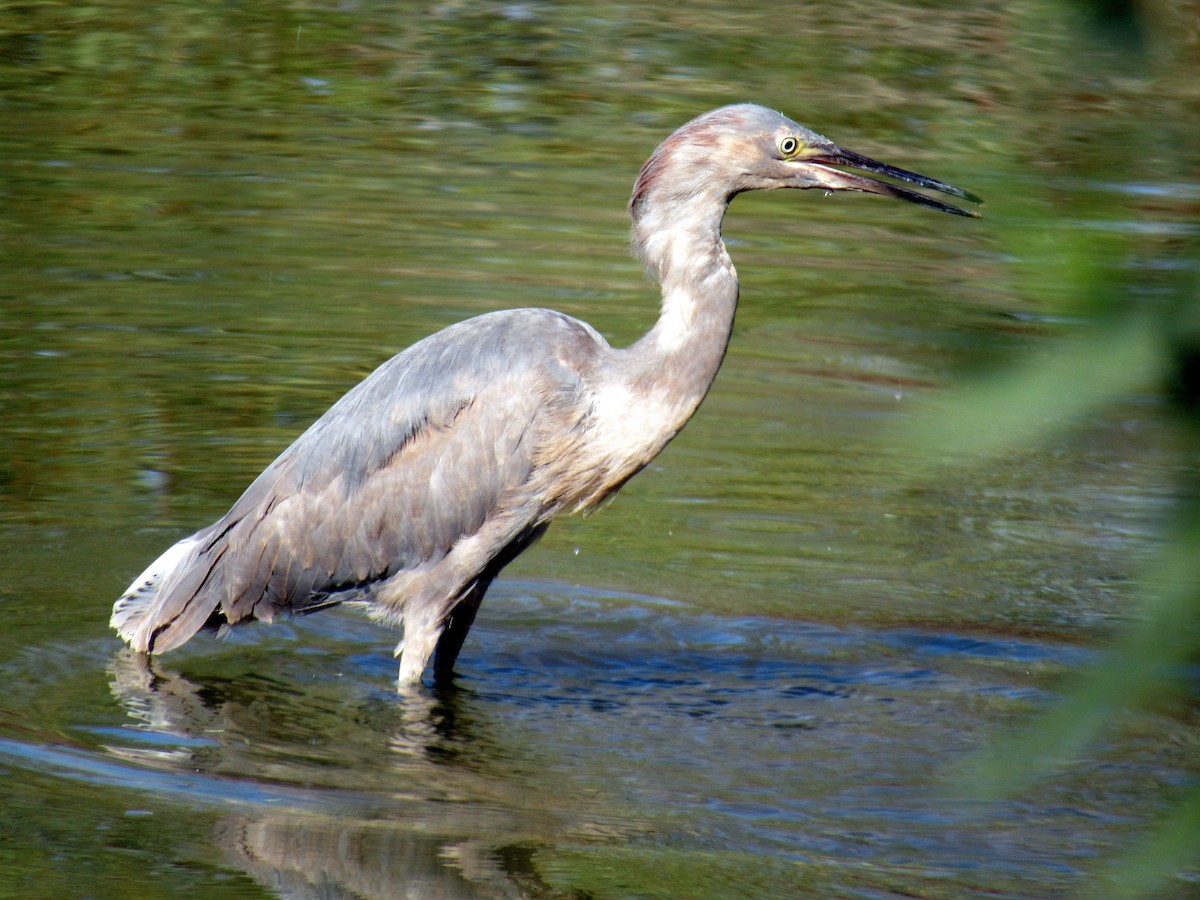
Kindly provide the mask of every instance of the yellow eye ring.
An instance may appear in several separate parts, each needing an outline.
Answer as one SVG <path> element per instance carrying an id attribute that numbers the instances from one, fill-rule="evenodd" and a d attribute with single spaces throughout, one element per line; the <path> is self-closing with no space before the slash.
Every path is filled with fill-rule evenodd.
<path id="1" fill-rule="evenodd" d="M 790 156 L 798 150 L 799 146 L 799 142 L 794 136 L 786 136 L 779 141 L 779 151 L 785 156 Z"/>

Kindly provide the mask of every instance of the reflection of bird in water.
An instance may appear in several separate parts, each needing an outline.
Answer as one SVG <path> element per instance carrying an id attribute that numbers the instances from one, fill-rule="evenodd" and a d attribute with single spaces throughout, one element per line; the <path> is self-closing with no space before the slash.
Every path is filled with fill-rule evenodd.
<path id="1" fill-rule="evenodd" d="M 117 739 L 105 747 L 108 755 L 190 775 L 206 771 L 214 777 L 246 777 L 269 770 L 273 777 L 259 786 L 282 804 L 304 809 L 324 802 L 313 799 L 304 791 L 332 789 L 392 793 L 398 783 L 421 785 L 420 798 L 435 802 L 454 792 L 487 790 L 466 773 L 477 772 L 490 754 L 504 755 L 492 742 L 488 728 L 476 729 L 476 716 L 463 693 L 452 688 L 417 693 L 404 704 L 386 704 L 358 680 L 348 689 L 342 678 L 306 684 L 303 693 L 287 689 L 288 678 L 264 673 L 249 662 L 242 675 L 187 675 L 163 665 L 164 661 L 122 648 L 108 663 L 109 689 L 135 725 L 129 741 Z M 318 745 L 338 757 L 333 766 Z"/>
<path id="2" fill-rule="evenodd" d="M 403 703 L 388 703 L 366 681 L 306 683 L 300 693 L 248 664 L 245 675 L 187 677 L 144 655 L 122 650 L 109 663 L 110 689 L 131 719 L 124 729 L 107 734 L 104 752 L 106 771 L 143 789 L 218 813 L 213 838 L 227 862 L 279 895 L 294 898 L 517 897 L 552 895 L 526 853 L 513 855 L 509 849 L 593 842 L 602 834 L 628 844 L 639 826 L 591 797 L 570 796 L 570 803 L 556 804 L 562 786 L 545 784 L 528 774 L 545 770 L 536 750 L 490 722 L 487 706 L 468 693 L 451 689 L 414 693 Z M 524 771 L 505 761 L 518 758 L 528 762 Z"/>
<path id="3" fill-rule="evenodd" d="M 979 203 L 978 198 L 959 188 L 859 156 L 772 111 L 744 103 L 711 111 L 681 127 L 656 150 L 641 170 L 630 204 L 634 249 L 662 286 L 662 311 L 655 326 L 629 349 L 614 349 L 588 324 L 545 308 L 506 310 L 470 319 L 424 339 L 387 362 L 340 400 L 272 463 L 219 521 L 174 545 L 148 568 L 114 606 L 111 623 L 136 651 L 163 652 L 184 643 L 202 628 L 315 610 L 341 602 L 363 602 L 375 619 L 402 627 L 400 683 L 418 682 L 432 657 L 436 677 L 448 676 L 485 592 L 502 568 L 540 537 L 556 514 L 594 508 L 657 455 L 691 417 L 716 377 L 730 336 L 738 297 L 738 279 L 720 235 L 729 200 L 743 191 L 784 188 L 860 191 L 891 196 L 961 216 L 974 214 L 902 186 L 841 170 L 848 166 Z"/>

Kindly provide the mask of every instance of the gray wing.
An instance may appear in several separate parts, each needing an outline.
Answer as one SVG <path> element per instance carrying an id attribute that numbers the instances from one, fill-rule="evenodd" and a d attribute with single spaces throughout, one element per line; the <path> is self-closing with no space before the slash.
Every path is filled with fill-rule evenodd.
<path id="1" fill-rule="evenodd" d="M 530 485 L 541 447 L 580 427 L 589 405 L 586 383 L 589 364 L 609 349 L 600 336 L 581 322 L 548 310 L 515 310 L 482 316 L 447 328 L 392 358 L 342 398 L 290 446 L 250 486 L 224 518 L 190 538 L 185 557 L 163 579 L 148 609 L 126 628 L 134 648 L 162 652 L 183 643 L 215 616 L 232 624 L 250 617 L 269 620 L 284 610 L 301 611 L 352 596 L 370 598 L 373 589 L 395 575 L 435 567 L 462 539 L 476 534 L 501 509 L 514 534 L 544 522 L 547 510 Z"/>

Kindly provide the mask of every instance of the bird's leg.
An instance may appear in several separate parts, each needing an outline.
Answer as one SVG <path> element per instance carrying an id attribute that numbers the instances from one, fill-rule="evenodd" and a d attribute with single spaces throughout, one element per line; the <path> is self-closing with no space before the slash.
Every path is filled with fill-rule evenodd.
<path id="1" fill-rule="evenodd" d="M 398 680 L 401 687 L 418 684 L 431 659 L 434 663 L 434 677 L 436 681 L 447 681 L 452 674 L 454 664 L 488 587 L 490 580 L 474 585 L 446 614 L 441 612 L 442 603 L 432 604 L 427 608 L 420 608 L 414 603 L 410 609 L 406 609 L 403 622 L 404 638 L 397 646 L 395 653 L 401 660 Z"/>
<path id="2" fill-rule="evenodd" d="M 400 573 L 388 582 L 377 598 L 376 617 L 394 624 L 397 618 L 403 618 L 404 639 L 396 648 L 396 656 L 400 657 L 399 683 L 402 690 L 419 683 L 426 667 L 435 655 L 435 679 L 442 680 L 449 676 L 486 591 L 500 570 L 544 533 L 549 523 L 527 526 L 513 535 L 509 521 L 501 520 L 458 542 L 442 563 L 444 570 L 435 580 L 420 584 L 414 593 L 415 576 L 410 573 Z"/>
<path id="3" fill-rule="evenodd" d="M 406 611 L 403 622 L 404 638 L 396 647 L 395 653 L 400 659 L 398 686 L 402 691 L 420 683 L 422 675 L 434 652 L 441 630 L 436 616 L 415 614 Z"/>
<path id="4" fill-rule="evenodd" d="M 395 655 L 400 658 L 398 681 L 398 689 L 405 690 L 420 683 L 422 675 L 433 652 L 436 641 L 436 634 L 414 634 L 406 624 L 405 631 L 405 638 L 396 646 Z"/>
<path id="5" fill-rule="evenodd" d="M 435 682 L 449 681 L 453 674 L 453 667 L 480 606 L 487 588 L 487 584 L 475 586 L 452 610 L 448 616 L 435 648 L 433 661 Z"/>

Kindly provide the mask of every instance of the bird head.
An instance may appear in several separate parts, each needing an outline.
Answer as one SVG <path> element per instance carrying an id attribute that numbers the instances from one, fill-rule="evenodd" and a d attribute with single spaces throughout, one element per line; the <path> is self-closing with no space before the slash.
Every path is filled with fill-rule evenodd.
<path id="1" fill-rule="evenodd" d="M 894 182 L 900 182 L 982 204 L 980 197 L 952 185 L 872 159 L 844 148 L 780 114 L 753 104 L 737 104 L 710 111 L 685 124 L 662 143 L 642 168 L 629 206 L 636 221 L 653 196 L 677 200 L 720 192 L 726 201 L 744 191 L 788 188 L 867 192 L 892 197 L 955 215 L 974 216 L 978 214 Z M 870 177 L 862 172 L 884 176 L 892 182 Z"/>

